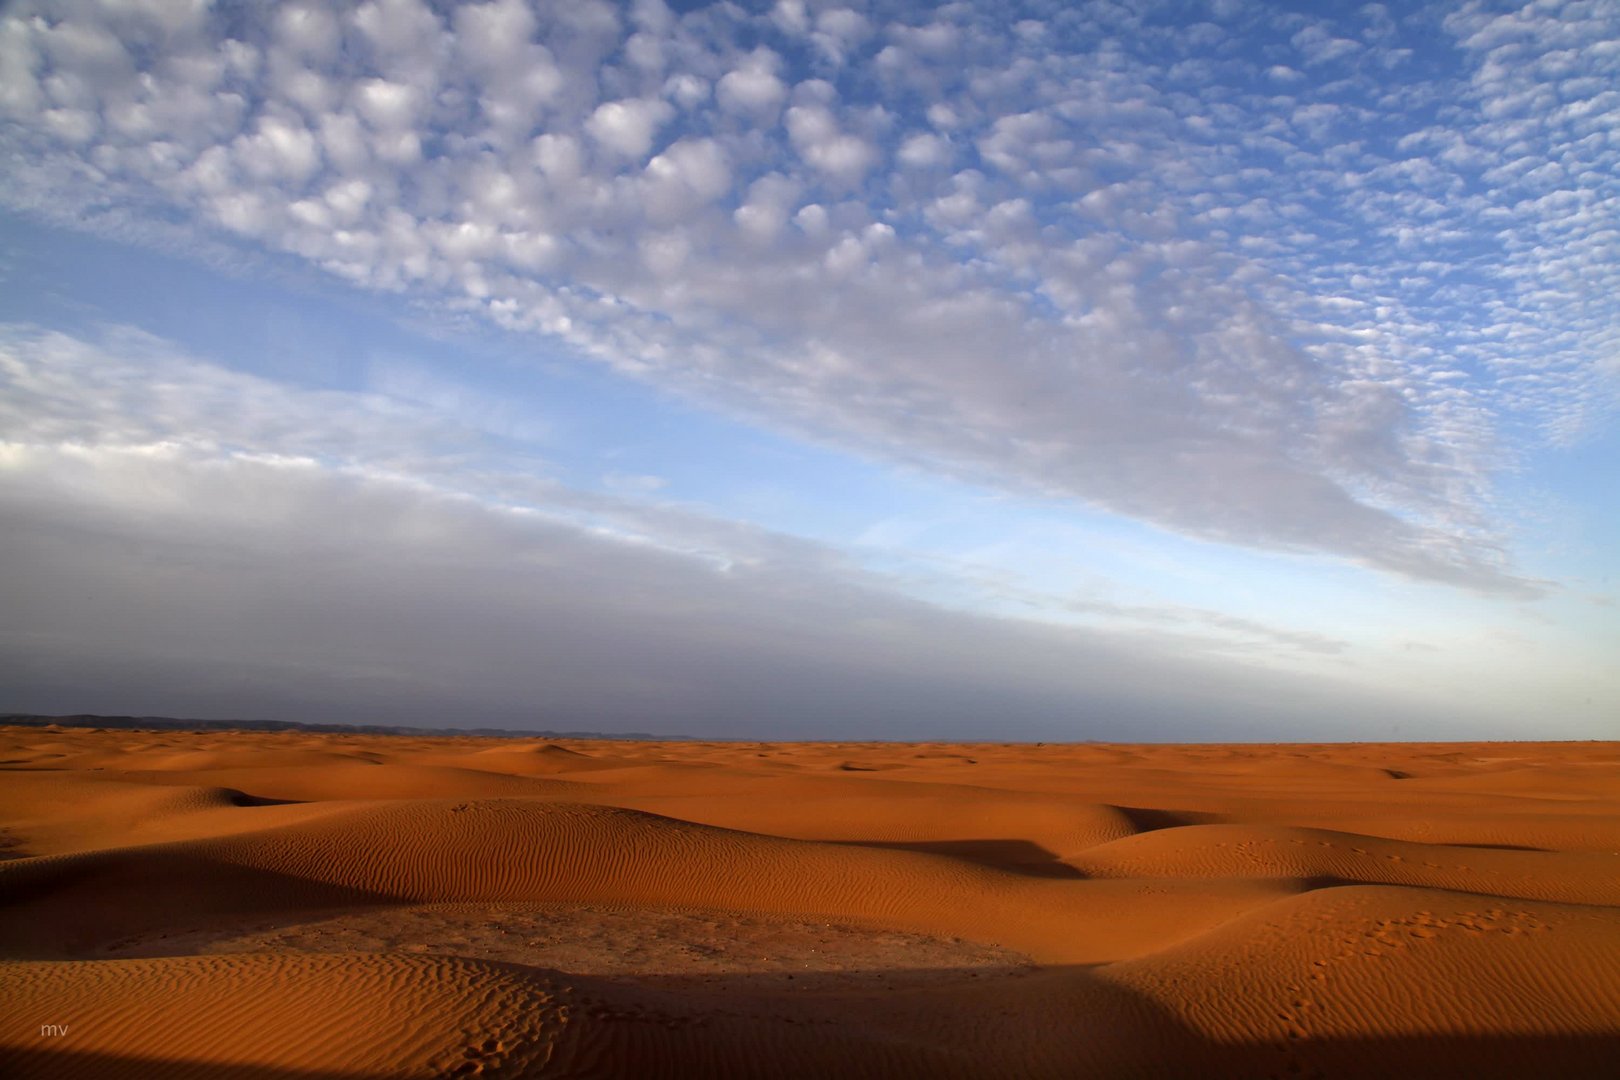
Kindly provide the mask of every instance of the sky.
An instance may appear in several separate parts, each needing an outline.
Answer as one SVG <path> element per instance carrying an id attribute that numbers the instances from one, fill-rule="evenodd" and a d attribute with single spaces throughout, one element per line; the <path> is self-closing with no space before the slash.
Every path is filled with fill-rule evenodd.
<path id="1" fill-rule="evenodd" d="M 815 3 L 210 3 L 206 0 L 14 0 L 0 14 L 0 709 L 779 738 L 1284 741 L 1620 737 L 1620 7 L 1612 3 Z"/>

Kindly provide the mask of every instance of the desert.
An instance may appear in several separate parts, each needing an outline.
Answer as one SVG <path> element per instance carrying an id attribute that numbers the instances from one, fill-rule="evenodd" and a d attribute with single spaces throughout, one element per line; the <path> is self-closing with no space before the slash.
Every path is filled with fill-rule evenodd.
<path id="1" fill-rule="evenodd" d="M 6 1076 L 387 1077 L 490 1076 L 1609 1076 L 1620 1057 L 1620 743 L 1209 745 L 648 742 L 273 732 L 12 727 L 1 730 L 0 1059 Z"/>
<path id="2" fill-rule="evenodd" d="M 374 1080 L 485 1077 L 1054 1080 L 1076 1078 L 1620 1079 L 1620 0 L 34 0 L 0 0 L 0 1080 Z"/>

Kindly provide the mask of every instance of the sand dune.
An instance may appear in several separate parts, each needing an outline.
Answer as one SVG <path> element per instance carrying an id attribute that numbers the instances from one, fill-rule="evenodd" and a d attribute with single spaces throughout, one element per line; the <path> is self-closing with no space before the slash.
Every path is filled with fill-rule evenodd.
<path id="1" fill-rule="evenodd" d="M 1613 744 L 1271 747 L 960 746 L 570 742 L 261 733 L 110 732 L 0 728 L 0 1073 L 31 1076 L 1007 1075 L 1611 1075 L 1620 1055 L 1620 750 Z"/>
<path id="2" fill-rule="evenodd" d="M 1620 877 L 1615 854 L 1603 852 L 1553 852 L 1416 844 L 1327 830 L 1245 825 L 1204 825 L 1165 830 L 1093 847 L 1070 860 L 1070 864 L 1093 877 L 1252 878 L 1330 879 L 1348 883 L 1382 883 L 1446 889 L 1482 895 L 1620 906 Z"/>

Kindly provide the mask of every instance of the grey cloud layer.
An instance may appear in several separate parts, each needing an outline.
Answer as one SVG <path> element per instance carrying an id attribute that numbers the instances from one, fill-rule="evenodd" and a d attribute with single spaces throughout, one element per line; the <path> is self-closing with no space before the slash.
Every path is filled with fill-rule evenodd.
<path id="1" fill-rule="evenodd" d="M 289 458 L 204 453 L 177 445 L 56 447 L 0 443 L 0 591 L 8 605 L 0 683 L 10 707 L 471 725 L 478 723 L 780 737 L 1235 738 L 1348 736 L 1365 731 L 1366 717 L 1401 718 L 1401 708 L 1321 683 L 1198 659 L 1177 646 L 948 612 L 904 599 L 791 544 L 729 566 L 521 511 L 495 507 L 391 478 Z"/>
<path id="2" fill-rule="evenodd" d="M 186 357 L 156 338 L 115 327 L 102 345 L 28 327 L 0 326 L 0 592 L 10 619 L 0 634 L 0 692 L 12 708 L 555 726 L 812 736 L 1205 737 L 1349 734 L 1401 705 L 1359 701 L 1357 691 L 1231 662 L 1259 641 L 1291 648 L 1333 648 L 1335 643 L 1188 609 L 1113 609 L 1108 633 L 966 614 L 918 601 L 829 548 L 679 507 L 574 491 L 535 476 L 482 469 L 468 454 L 479 433 L 378 395 L 293 389 Z"/>
<path id="3" fill-rule="evenodd" d="M 1396 572 L 1483 589 L 1530 591 L 1507 567 L 1488 497 L 1500 422 L 1528 418 L 1568 437 L 1608 408 L 1599 361 L 1614 354 L 1615 176 L 1614 9 L 1588 3 L 1510 13 L 1363 10 L 1340 24 L 1224 3 L 1209 22 L 1168 26 L 1119 7 L 1017 21 L 1000 7 L 856 10 L 786 2 L 754 15 L 726 5 L 675 16 L 662 5 L 481 3 L 441 14 L 410 0 L 379 0 L 343 10 L 282 4 L 262 27 L 203 6 L 103 2 L 17 6 L 0 27 L 0 103 L 15 205 L 44 214 L 190 220 L 207 233 L 290 253 L 367 288 L 407 292 L 559 341 L 628 373 L 805 433 L 985 481 L 1086 501 L 1196 536 L 1283 549 L 1325 551 Z M 1413 57 L 1419 39 L 1445 63 Z"/>

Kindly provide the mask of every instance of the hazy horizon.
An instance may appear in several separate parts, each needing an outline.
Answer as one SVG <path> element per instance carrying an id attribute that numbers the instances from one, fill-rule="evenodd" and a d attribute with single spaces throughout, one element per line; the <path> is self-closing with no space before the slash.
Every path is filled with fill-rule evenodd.
<path id="1" fill-rule="evenodd" d="M 1298 741 L 1613 738 L 1620 709 L 1620 427 L 1620 8 L 1596 3 L 1369 4 L 1335 11 L 1234 0 L 1182 5 L 492 3 L 229 6 L 125 0 L 22 0 L 0 12 L 0 649 L 0 706 L 11 711 L 680 734 L 739 739 Z"/>

